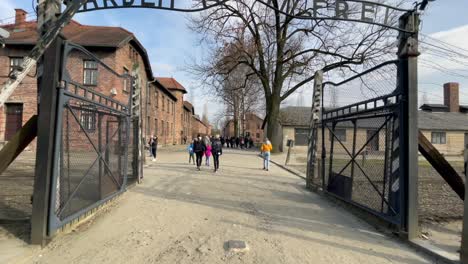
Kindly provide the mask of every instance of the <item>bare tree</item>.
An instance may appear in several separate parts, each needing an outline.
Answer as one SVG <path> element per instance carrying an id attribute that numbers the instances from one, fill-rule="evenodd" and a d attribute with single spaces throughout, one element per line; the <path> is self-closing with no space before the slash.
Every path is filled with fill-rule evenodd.
<path id="1" fill-rule="evenodd" d="M 254 77 L 260 82 L 262 88 L 266 107 L 267 135 L 271 140 L 276 150 L 281 142 L 278 120 L 281 102 L 287 98 L 297 90 L 313 80 L 315 71 L 320 70 L 327 72 L 338 69 L 343 70 L 352 69 L 357 65 L 361 65 L 369 61 L 378 61 L 381 55 L 394 51 L 394 33 L 376 25 L 358 25 L 354 23 L 323 20 L 319 19 L 312 20 L 297 19 L 296 17 L 309 14 L 313 12 L 305 0 L 272 0 L 268 2 L 274 7 L 274 10 L 254 0 L 246 1 L 229 1 L 219 6 L 209 10 L 191 19 L 191 28 L 202 35 L 203 41 L 211 47 L 213 51 L 210 58 L 201 63 L 198 72 L 203 74 L 205 80 L 212 78 L 226 78 L 231 72 L 240 67 L 244 67 L 248 69 L 244 77 L 246 81 Z M 359 8 L 350 2 L 349 7 L 350 12 L 358 12 Z M 229 52 L 226 52 L 226 46 L 229 46 Z"/>

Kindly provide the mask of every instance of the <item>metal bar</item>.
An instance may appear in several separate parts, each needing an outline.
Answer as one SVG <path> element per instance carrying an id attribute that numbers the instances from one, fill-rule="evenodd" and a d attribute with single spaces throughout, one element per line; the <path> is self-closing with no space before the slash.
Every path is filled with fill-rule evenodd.
<path id="1" fill-rule="evenodd" d="M 468 263 L 468 213 L 464 213 L 463 215 L 462 234 L 461 240 L 460 255 L 460 263 L 464 264 Z M 464 169 L 465 179 L 467 179 L 468 179 L 468 145 L 464 145 Z M 464 212 L 468 212 L 468 192 L 465 192 L 464 203 Z M 465 181 L 465 190 L 467 190 L 468 188 L 468 181 L 466 180 Z"/>
<path id="2" fill-rule="evenodd" d="M 352 157 L 353 156 L 351 154 L 339 139 L 337 138 L 338 140 L 338 144 L 339 142 L 349 156 L 351 156 L 352 158 L 347 164 L 345 167 L 339 174 L 352 162 L 354 162 L 364 175 L 367 179 L 376 192 L 380 195 L 390 209 L 396 214 L 396 212 L 391 206 L 385 198 L 372 181 L 368 176 L 363 169 L 355 159 L 357 157 Z M 388 118 L 385 123 L 377 130 L 377 132 L 372 135 L 363 146 L 357 153 L 356 155 L 360 155 L 359 154 L 365 147 L 379 132 L 388 120 Z M 332 168 L 330 165 L 330 169 L 329 176 L 329 178 L 332 173 Z M 332 130 L 331 132 L 333 135 L 332 140 L 335 136 L 336 137 Z M 332 155 L 329 157 L 332 158 Z"/>
<path id="3" fill-rule="evenodd" d="M 387 109 L 387 107 L 383 106 L 382 107 L 378 107 L 373 109 L 365 110 L 360 111 L 362 112 L 354 112 L 349 114 L 345 114 L 344 116 L 335 117 L 331 118 L 327 118 L 322 121 L 333 121 L 338 119 L 342 117 L 344 118 L 353 116 L 362 114 L 366 114 L 372 112 L 379 111 L 385 109 Z"/>
<path id="4" fill-rule="evenodd" d="M 102 154 L 95 145 L 89 135 L 83 127 L 81 123 L 76 115 L 73 111 L 70 111 L 72 115 L 75 119 L 79 125 L 85 135 L 89 141 L 91 145 L 97 154 L 100 159 L 103 160 L 103 163 L 105 166 L 105 168 L 107 168 L 111 174 L 113 176 L 111 171 L 110 170 L 109 166 L 103 159 Z M 112 178 L 115 180 L 115 177 L 111 177 Z M 117 182 L 116 184 L 119 186 L 119 185 Z M 107 145 L 106 148 L 108 147 Z M 115 136 L 115 133 L 114 134 Z"/>
<path id="5" fill-rule="evenodd" d="M 327 85 L 339 86 L 351 81 L 362 76 L 366 74 L 374 71 L 387 65 L 393 64 L 397 65 L 398 61 L 399 60 L 390 60 L 392 61 L 387 61 L 364 71 L 352 77 L 338 83 L 330 82 L 325 82 L 322 84 Z"/>
<path id="6" fill-rule="evenodd" d="M 357 120 L 353 121 L 353 137 L 352 154 L 354 158 L 356 155 L 356 147 L 357 129 Z M 354 165 L 354 161 L 351 165 L 351 185 L 353 185 L 354 179 L 354 169 L 355 171 Z M 351 188 L 352 190 L 352 187 Z"/>
<path id="7" fill-rule="evenodd" d="M 393 93 L 385 95 L 366 100 L 354 103 L 354 104 L 347 105 L 342 107 L 332 109 L 324 112 L 327 114 L 330 113 L 336 113 L 342 110 L 343 109 L 349 109 L 347 114 L 351 113 L 355 113 L 359 111 L 359 110 L 358 106 L 361 105 L 365 104 L 374 103 L 374 107 L 368 110 L 373 110 L 377 109 L 376 102 L 381 100 L 385 102 L 386 101 L 390 98 L 398 96 L 394 93 Z M 352 111 L 352 107 L 356 107 L 356 111 Z M 385 104 L 382 106 L 386 106 Z M 396 103 L 393 104 L 397 104 L 397 101 Z"/>
<path id="8" fill-rule="evenodd" d="M 330 139 L 331 143 L 329 144 L 331 145 L 330 150 L 330 156 L 329 169 L 329 173 L 327 187 L 330 183 L 330 179 L 332 174 L 333 155 L 334 149 L 334 139 L 335 137 L 333 131 L 328 128 L 328 125 L 327 127 L 333 134 L 332 138 L 331 136 Z M 336 123 L 332 123 L 332 128 L 334 131 L 336 124 Z"/>

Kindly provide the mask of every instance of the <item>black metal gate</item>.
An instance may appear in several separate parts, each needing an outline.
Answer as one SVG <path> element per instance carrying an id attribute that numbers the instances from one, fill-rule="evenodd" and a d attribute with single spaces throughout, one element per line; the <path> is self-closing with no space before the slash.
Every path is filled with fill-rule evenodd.
<path id="1" fill-rule="evenodd" d="M 131 113 L 131 87 L 132 82 L 130 76 L 118 74 L 95 56 L 82 47 L 66 42 L 63 53 L 61 86 L 58 90 L 58 103 L 55 146 L 55 159 L 52 181 L 48 230 L 49 236 L 59 228 L 124 191 L 129 182 L 133 182 L 138 176 L 137 164 L 138 140 L 138 126 L 134 127 Z M 82 62 L 93 67 L 82 75 L 75 77 L 77 62 Z M 130 92 L 119 95 L 118 90 Z"/>
<path id="2" fill-rule="evenodd" d="M 400 180 L 402 176 L 399 163 L 401 152 L 399 146 L 401 103 L 402 98 L 400 89 L 396 85 L 396 61 L 390 61 L 339 83 L 324 83 L 328 89 L 334 89 L 341 88 L 349 93 L 348 99 L 353 97 L 351 90 L 359 91 L 367 94 L 371 91 L 377 96 L 364 100 L 359 100 L 360 96 L 356 96 L 356 102 L 344 106 L 322 107 L 321 132 L 321 176 L 314 179 L 316 185 L 320 185 L 324 191 L 336 197 L 370 212 L 396 225 L 404 224 L 404 199 L 402 190 L 404 181 Z M 365 83 L 364 76 L 372 74 L 380 76 L 372 82 Z M 358 85 L 352 85 L 353 80 L 362 82 Z M 393 69 L 395 74 L 389 74 Z M 326 103 L 322 98 L 322 105 Z M 381 83 L 387 80 L 387 84 Z"/>

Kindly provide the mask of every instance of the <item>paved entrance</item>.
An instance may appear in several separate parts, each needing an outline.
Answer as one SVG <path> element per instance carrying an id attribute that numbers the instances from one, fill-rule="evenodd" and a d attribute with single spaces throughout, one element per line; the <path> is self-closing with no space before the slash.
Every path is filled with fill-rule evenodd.
<path id="1" fill-rule="evenodd" d="M 143 184 L 136 186 L 117 200 L 109 210 L 105 210 L 88 223 L 80 227 L 78 231 L 60 236 L 43 250 L 35 252 L 25 263 L 228 263 L 395 263 L 433 263 L 430 259 L 425 258 L 406 245 L 393 238 L 381 234 L 361 220 L 355 217 L 342 208 L 306 190 L 304 181 L 273 165 L 268 173 L 261 169 L 261 161 L 253 152 L 233 151 L 227 150 L 221 159 L 221 171 L 216 174 L 204 166 L 201 172 L 196 171 L 194 166 L 187 164 L 188 156 L 184 150 L 159 151 L 157 161 L 147 166 Z M 226 249 L 228 240 L 244 240 L 250 251 L 243 253 L 229 253 Z"/>

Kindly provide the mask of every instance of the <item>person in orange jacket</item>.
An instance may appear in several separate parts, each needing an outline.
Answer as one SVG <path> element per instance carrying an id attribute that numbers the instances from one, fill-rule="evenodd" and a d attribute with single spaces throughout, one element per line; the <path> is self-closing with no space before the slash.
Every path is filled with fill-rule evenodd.
<path id="1" fill-rule="evenodd" d="M 267 137 L 263 143 L 262 142 L 261 148 L 261 152 L 263 156 L 264 160 L 264 165 L 263 170 L 269 171 L 269 164 L 271 152 L 273 148 L 271 142 L 270 142 Z"/>

